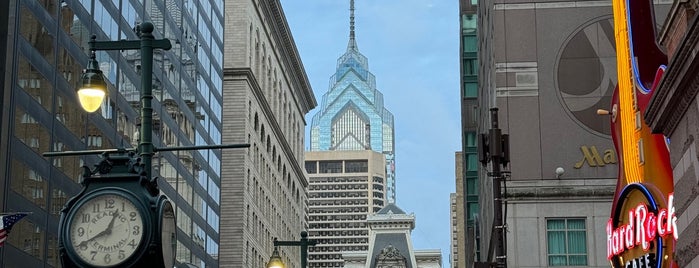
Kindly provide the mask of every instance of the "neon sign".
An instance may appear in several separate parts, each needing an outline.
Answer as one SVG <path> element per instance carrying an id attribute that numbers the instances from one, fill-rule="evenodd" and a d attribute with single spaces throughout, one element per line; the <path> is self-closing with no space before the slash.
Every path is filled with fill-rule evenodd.
<path id="1" fill-rule="evenodd" d="M 655 27 L 652 0 L 613 0 L 618 86 L 612 97 L 610 122 L 612 136 L 618 157 L 619 172 L 611 216 L 606 226 L 607 242 L 607 256 L 612 267 L 639 268 L 639 267 L 672 268 L 677 267 L 673 255 L 677 238 L 677 219 L 674 206 L 674 186 L 669 154 L 665 137 L 660 134 L 654 134 L 642 118 L 644 112 L 665 70 L 667 57 L 655 42 Z"/>
<path id="2" fill-rule="evenodd" d="M 640 245 L 646 252 L 650 249 L 650 242 L 659 236 L 663 238 L 671 233 L 674 239 L 677 239 L 676 223 L 677 219 L 673 203 L 674 195 L 670 194 L 668 198 L 668 208 L 661 208 L 657 214 L 651 212 L 646 204 L 640 204 L 634 209 L 628 210 L 628 223 L 615 228 L 613 226 L 613 219 L 610 218 L 607 224 L 607 257 L 611 260 L 614 256 L 622 253 L 628 249 L 632 249 L 636 246 Z"/>

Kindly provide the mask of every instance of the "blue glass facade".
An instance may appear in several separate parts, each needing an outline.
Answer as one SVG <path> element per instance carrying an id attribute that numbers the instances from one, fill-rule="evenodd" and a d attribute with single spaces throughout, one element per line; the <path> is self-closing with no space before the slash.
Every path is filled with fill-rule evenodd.
<path id="1" fill-rule="evenodd" d="M 383 94 L 376 88 L 375 77 L 369 70 L 367 58 L 359 52 L 354 36 L 354 32 L 352 29 L 346 53 L 338 59 L 335 73 L 330 79 L 330 88 L 323 96 L 319 111 L 312 118 L 310 135 L 311 143 L 310 151 L 345 150 L 371 150 L 383 153 L 386 158 L 387 186 L 387 202 L 395 202 L 395 164 L 394 123 L 392 113 L 385 108 L 383 102 Z"/>
<path id="2" fill-rule="evenodd" d="M 80 190 L 79 182 L 82 165 L 91 166 L 99 162 L 98 156 L 71 156 L 47 158 L 40 155 L 44 152 L 94 149 L 133 148 L 136 142 L 139 119 L 140 56 L 138 51 L 102 51 L 97 53 L 97 58 L 109 84 L 109 94 L 101 109 L 89 115 L 79 107 L 75 90 L 78 86 L 81 72 L 88 62 L 88 40 L 93 33 L 100 41 L 125 39 L 137 40 L 136 25 L 144 21 L 153 21 L 155 38 L 169 38 L 173 45 L 170 51 L 155 51 L 153 76 L 154 144 L 158 147 L 221 144 L 222 88 L 223 0 L 4 0 L 0 7 L 0 30 L 9 36 L 0 47 L 5 66 L 0 76 L 4 88 L 1 100 L 3 105 L 0 145 L 0 211 L 27 211 L 32 213 L 16 225 L 0 253 L 1 267 L 59 267 L 57 245 L 58 215 L 68 199 Z M 195 264 L 199 267 L 218 267 L 219 237 L 221 150 L 199 150 L 201 151 L 160 152 L 153 158 L 153 173 L 159 177 L 161 190 L 176 204 L 178 235 L 176 261 Z"/>

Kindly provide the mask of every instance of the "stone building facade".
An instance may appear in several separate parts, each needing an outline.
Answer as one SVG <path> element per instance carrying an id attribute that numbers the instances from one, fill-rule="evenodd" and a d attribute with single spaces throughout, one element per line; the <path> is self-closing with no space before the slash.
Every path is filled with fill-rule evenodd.
<path id="1" fill-rule="evenodd" d="M 307 181 L 303 168 L 305 114 L 317 105 L 279 0 L 225 0 L 225 27 L 223 75 L 223 124 L 222 143 L 249 143 L 250 147 L 242 154 L 222 154 L 221 199 L 220 267 L 264 267 L 273 252 L 273 239 L 286 240 L 299 240 L 300 232 L 307 228 Z M 299 247 L 281 247 L 278 252 L 289 267 L 299 267 Z"/>
<path id="2" fill-rule="evenodd" d="M 699 144 L 696 140 L 699 134 L 699 101 L 697 93 L 699 92 L 699 59 L 695 52 L 699 46 L 699 23 L 697 12 L 699 1 L 674 1 L 660 33 L 659 40 L 660 45 L 666 48 L 669 63 L 662 79 L 645 113 L 645 119 L 654 132 L 663 134 L 670 139 L 669 147 L 671 164 L 673 169 L 675 206 L 678 218 L 677 223 L 678 239 L 675 246 L 675 260 L 680 267 L 695 267 L 699 266 L 699 229 L 699 154 Z"/>

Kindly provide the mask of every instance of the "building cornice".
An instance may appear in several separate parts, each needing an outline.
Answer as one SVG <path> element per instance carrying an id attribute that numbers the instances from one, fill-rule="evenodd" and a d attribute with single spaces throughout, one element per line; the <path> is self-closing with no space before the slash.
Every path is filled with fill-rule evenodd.
<path id="1" fill-rule="evenodd" d="M 301 98 L 297 103 L 301 105 L 302 111 L 307 112 L 311 110 L 317 106 L 317 102 L 306 73 L 295 43 L 279 0 L 273 1 L 261 1 L 267 7 L 263 9 L 268 18 L 272 18 L 274 20 L 270 23 L 271 31 L 275 36 L 274 40 L 281 51 L 282 62 L 285 66 L 285 69 L 291 71 L 289 77 L 293 85 L 290 89 L 295 90 L 300 90 L 299 94 L 292 94 L 292 96 L 300 96 Z"/>
<path id="2" fill-rule="evenodd" d="M 569 186 L 567 187 L 530 187 L 514 188 L 508 187 L 506 196 L 510 201 L 518 200 L 522 201 L 531 199 L 535 200 L 550 199 L 554 200 L 569 199 L 573 199 L 577 200 L 582 199 L 599 199 L 608 200 L 613 197 L 615 191 L 613 186 Z"/>
<path id="3" fill-rule="evenodd" d="M 681 42 L 675 54 L 672 58 L 644 114 L 644 118 L 654 133 L 662 133 L 668 136 L 672 133 L 692 102 L 695 98 L 699 89 L 699 76 L 696 75 L 699 70 L 699 60 L 696 52 L 699 48 L 698 44 L 699 38 L 699 21 L 695 15 L 688 26 L 685 36 Z"/>
<path id="4" fill-rule="evenodd" d="M 232 81 L 239 80 L 247 81 L 253 93 L 260 102 L 261 109 L 265 115 L 270 121 L 270 125 L 272 130 L 277 137 L 284 137 L 283 139 L 279 139 L 279 143 L 282 150 L 291 163 L 301 163 L 296 158 L 288 141 L 288 137 L 284 135 L 279 122 L 276 119 L 273 114 L 272 110 L 264 97 L 264 93 L 261 88 L 254 75 L 252 69 L 245 67 L 247 68 L 227 68 L 223 70 L 224 81 L 228 80 Z M 290 166 L 298 177 L 304 188 L 308 186 L 308 181 L 304 171 L 300 166 L 304 164 L 292 164 Z"/>

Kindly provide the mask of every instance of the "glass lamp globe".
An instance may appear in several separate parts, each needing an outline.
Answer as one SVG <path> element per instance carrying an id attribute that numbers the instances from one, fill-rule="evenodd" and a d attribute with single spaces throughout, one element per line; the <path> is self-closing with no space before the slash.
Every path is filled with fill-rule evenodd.
<path id="1" fill-rule="evenodd" d="M 89 67 L 84 72 L 81 77 L 81 86 L 77 92 L 80 104 L 86 112 L 94 112 L 99 109 L 105 97 L 107 90 L 106 91 L 107 86 L 102 71 L 99 69 L 98 64 L 93 55 L 89 63 Z"/>

